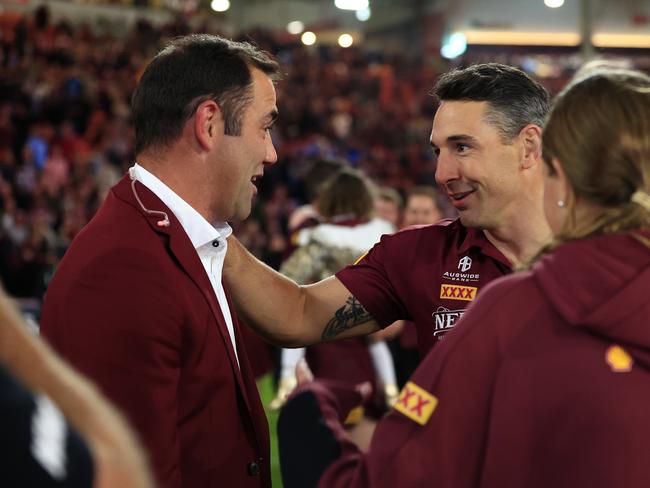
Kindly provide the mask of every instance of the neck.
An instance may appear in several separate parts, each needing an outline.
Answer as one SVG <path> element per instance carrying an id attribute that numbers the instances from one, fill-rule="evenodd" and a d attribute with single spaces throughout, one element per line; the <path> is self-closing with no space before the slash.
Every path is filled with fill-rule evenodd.
<path id="1" fill-rule="evenodd" d="M 552 239 L 552 234 L 544 217 L 540 215 L 536 218 L 531 218 L 528 216 L 520 222 L 511 221 L 506 225 L 497 229 L 483 230 L 487 238 L 512 264 L 513 269 L 525 263 L 534 257 L 544 245 L 548 244 Z"/>
<path id="2" fill-rule="evenodd" d="M 194 171 L 192 162 L 180 157 L 174 158 L 167 154 L 163 155 L 141 154 L 137 158 L 137 163 L 155 176 L 175 193 L 192 207 L 199 213 L 209 222 L 215 222 L 201 190 L 202 186 L 200 181 L 195 181 L 194 175 L 200 172 Z M 178 171 L 178 165 L 180 161 L 183 166 L 182 171 Z"/>

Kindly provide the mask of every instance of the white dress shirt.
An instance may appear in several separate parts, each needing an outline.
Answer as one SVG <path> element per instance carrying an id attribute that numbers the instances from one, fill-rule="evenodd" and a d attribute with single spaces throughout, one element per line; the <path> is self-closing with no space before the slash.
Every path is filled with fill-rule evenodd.
<path id="1" fill-rule="evenodd" d="M 222 272 L 227 249 L 227 237 L 232 234 L 232 229 L 227 222 L 222 222 L 212 225 L 198 212 L 149 171 L 136 163 L 131 172 L 135 174 L 136 179 L 154 193 L 173 213 L 180 223 L 193 244 L 210 281 L 225 320 L 237 361 L 239 363 L 232 319 L 222 282 Z"/>

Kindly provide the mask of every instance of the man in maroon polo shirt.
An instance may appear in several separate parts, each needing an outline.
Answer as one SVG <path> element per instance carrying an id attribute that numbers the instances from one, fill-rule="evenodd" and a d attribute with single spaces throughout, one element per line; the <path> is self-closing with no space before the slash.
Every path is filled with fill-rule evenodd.
<path id="1" fill-rule="evenodd" d="M 544 488 L 605 487 L 645 488 L 650 486 L 650 424 L 647 413 L 650 403 L 650 336 L 648 330 L 650 275 L 650 182 L 638 176 L 650 173 L 650 77 L 639 72 L 593 66 L 584 69 L 557 98 L 544 132 L 545 209 L 555 240 L 530 270 L 493 281 L 483 291 L 456 328 L 423 362 L 405 386 L 393 410 L 380 422 L 367 452 L 362 452 L 345 436 L 341 423 L 361 400 L 360 391 L 309 379 L 308 371 L 299 367 L 299 388 L 284 408 L 278 426 L 285 488 L 424 488 Z"/>
<path id="2" fill-rule="evenodd" d="M 399 319 L 412 320 L 417 326 L 421 357 L 445 334 L 488 282 L 509 272 L 515 266 L 530 259 L 551 237 L 543 212 L 541 140 L 541 128 L 549 106 L 549 97 L 544 88 L 518 69 L 498 64 L 482 64 L 444 74 L 434 88 L 440 103 L 433 124 L 430 142 L 438 158 L 436 179 L 459 213 L 459 219 L 407 230 L 386 237 L 356 264 L 314 285 L 301 287 L 255 260 L 234 238 L 230 238 L 224 276 L 238 309 L 248 323 L 269 338 L 286 346 L 294 346 L 370 333 Z"/>

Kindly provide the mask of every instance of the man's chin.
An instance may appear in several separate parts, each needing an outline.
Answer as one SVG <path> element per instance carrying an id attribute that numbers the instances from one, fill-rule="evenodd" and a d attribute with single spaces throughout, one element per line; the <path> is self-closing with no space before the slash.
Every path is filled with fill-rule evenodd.
<path id="1" fill-rule="evenodd" d="M 470 228 L 477 228 L 481 229 L 484 228 L 484 224 L 479 217 L 471 212 L 464 210 L 466 211 L 459 211 L 459 219 L 463 226 Z"/>
<path id="2" fill-rule="evenodd" d="M 252 205 L 248 203 L 248 205 L 240 208 L 235 211 L 235 214 L 232 220 L 243 221 L 247 219 L 251 214 L 252 209 Z"/>

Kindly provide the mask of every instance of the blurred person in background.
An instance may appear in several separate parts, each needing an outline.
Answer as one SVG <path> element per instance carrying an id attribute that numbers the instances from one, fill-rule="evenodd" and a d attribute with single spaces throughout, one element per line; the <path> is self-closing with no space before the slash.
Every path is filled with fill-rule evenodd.
<path id="1" fill-rule="evenodd" d="M 57 487 L 80 488 L 153 488 L 153 482 L 143 452 L 123 419 L 107 402 L 94 385 L 74 371 L 37 337 L 32 336 L 16 308 L 0 288 L 0 430 L 2 434 L 0 479 L 3 486 L 36 488 Z"/>
<path id="2" fill-rule="evenodd" d="M 128 416 L 150 454 L 158 486 L 170 488 L 209 486 L 270 487 L 268 427 L 237 321 L 220 278 L 230 228 L 226 220 L 247 218 L 263 169 L 278 159 L 269 133 L 277 115 L 274 81 L 279 74 L 279 64 L 266 53 L 247 43 L 239 43 L 210 35 L 189 35 L 172 40 L 147 66 L 132 99 L 137 161 L 113 188 L 92 221 L 76 237 L 57 270 L 45 297 L 41 332 L 61 354 L 100 386 L 107 396 Z"/>
<path id="3" fill-rule="evenodd" d="M 340 423 L 351 407 L 360 402 L 361 395 L 353 390 L 334 396 L 334 390 L 300 372 L 304 384 L 286 406 L 279 423 L 282 463 L 300 464 L 285 481 L 285 487 L 477 487 L 569 488 L 577 486 L 646 488 L 650 475 L 647 440 L 650 435 L 647 413 L 650 406 L 650 337 L 648 333 L 650 265 L 650 77 L 639 72 L 601 66 L 581 72 L 557 98 L 543 133 L 544 177 L 544 210 L 554 237 L 527 271 L 493 281 L 464 315 L 455 331 L 435 350 L 428 355 L 403 390 L 393 412 L 379 424 L 367 455 L 362 453 L 346 437 Z"/>
<path id="4" fill-rule="evenodd" d="M 396 189 L 389 187 L 381 187 L 377 192 L 375 200 L 375 212 L 376 216 L 390 223 L 393 227 L 394 231 L 400 228 L 402 217 L 402 213 L 404 205 L 404 200 L 400 194 Z"/>
<path id="5" fill-rule="evenodd" d="M 403 214 L 402 228 L 418 225 L 431 225 L 443 219 L 444 213 L 440 206 L 439 200 L 441 195 L 435 188 L 427 186 L 415 186 L 408 191 L 406 197 L 406 202 Z"/>
<path id="6" fill-rule="evenodd" d="M 304 228 L 312 227 L 319 224 L 324 220 L 318 212 L 315 204 L 323 185 L 334 175 L 346 167 L 346 163 L 342 161 L 333 159 L 317 159 L 311 163 L 303 179 L 306 203 L 293 211 L 288 220 L 288 229 L 290 233 L 294 250 L 295 246 L 294 241 L 297 237 L 297 233 Z"/>
<path id="7" fill-rule="evenodd" d="M 297 237 L 298 248 L 281 267 L 280 272 L 301 284 L 310 284 L 329 276 L 357 260 L 377 242 L 383 234 L 392 232 L 392 227 L 386 221 L 373 217 L 374 190 L 370 181 L 361 173 L 351 169 L 342 169 L 323 183 L 315 203 L 315 208 L 324 223 L 300 231 Z M 394 401 L 398 392 L 393 364 L 389 349 L 383 340 L 369 336 L 315 345 L 307 348 L 282 349 L 281 372 L 278 395 L 271 404 L 272 408 L 279 408 L 286 397 L 296 385 L 295 368 L 300 359 L 305 358 L 316 377 L 340 380 L 354 385 L 368 381 L 372 387 L 371 397 L 364 407 L 365 412 L 350 420 L 349 424 L 358 426 L 358 437 L 362 445 L 367 445 L 375 422 Z"/>

